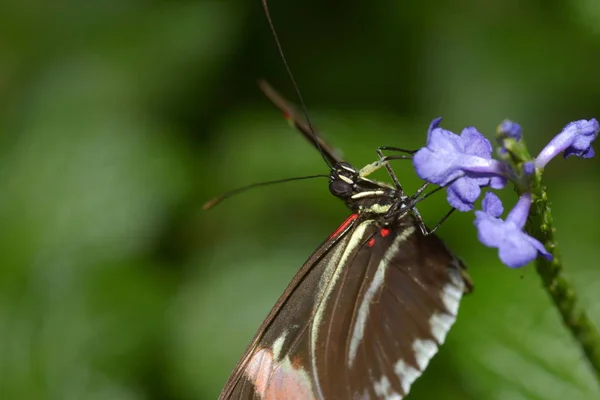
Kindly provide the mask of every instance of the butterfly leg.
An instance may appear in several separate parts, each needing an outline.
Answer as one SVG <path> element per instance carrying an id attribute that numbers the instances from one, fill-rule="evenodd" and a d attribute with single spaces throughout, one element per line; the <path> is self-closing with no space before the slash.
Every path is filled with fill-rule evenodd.
<path id="1" fill-rule="evenodd" d="M 397 159 L 411 159 L 413 154 L 409 152 L 411 151 L 406 151 L 399 149 L 391 147 L 383 146 L 385 147 L 378 147 L 376 150 L 379 158 L 379 162 L 384 165 L 396 188 L 400 193 L 404 193 L 402 187 L 394 171 L 387 161 Z M 395 151 L 403 151 L 408 153 L 410 155 L 389 156 L 385 156 L 383 153 L 384 150 L 392 150 L 398 149 Z"/>
<path id="2" fill-rule="evenodd" d="M 418 224 L 421 231 L 425 236 L 431 234 L 437 230 L 446 219 L 457 209 L 451 208 L 446 214 L 432 229 L 428 229 L 424 223 L 420 214 L 415 204 L 432 195 L 445 187 L 442 186 L 438 187 L 425 194 L 421 196 L 424 191 L 429 185 L 429 183 L 425 182 L 419 188 L 412 197 L 410 204 L 411 211 L 417 221 Z"/>
<path id="3" fill-rule="evenodd" d="M 372 163 L 367 165 L 360 170 L 359 173 L 361 177 L 366 177 L 381 168 L 381 167 L 386 166 L 387 162 L 391 160 L 404 159 L 411 159 L 411 156 L 384 156 L 380 155 L 380 159 Z"/>
<path id="4" fill-rule="evenodd" d="M 419 150 L 409 150 L 396 147 L 388 146 L 380 146 L 382 147 L 378 147 L 378 150 L 390 151 L 394 151 L 409 154 L 407 155 L 412 155 L 418 151 Z"/>
<path id="5" fill-rule="evenodd" d="M 412 155 L 417 151 L 415 150 L 408 150 L 395 147 L 383 146 L 376 149 L 379 158 L 380 159 L 362 168 L 359 172 L 361 177 L 365 177 L 369 175 L 384 166 L 387 170 L 396 187 L 399 191 L 403 192 L 402 188 L 391 166 L 389 166 L 388 161 L 402 159 L 412 159 Z M 408 155 L 397 155 L 385 156 L 383 153 L 384 150 L 389 151 L 394 151 L 406 153 Z"/>

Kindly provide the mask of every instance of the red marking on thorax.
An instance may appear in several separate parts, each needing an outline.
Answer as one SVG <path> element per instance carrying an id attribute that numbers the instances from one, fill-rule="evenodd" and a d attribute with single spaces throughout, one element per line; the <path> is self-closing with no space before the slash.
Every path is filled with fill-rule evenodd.
<path id="1" fill-rule="evenodd" d="M 358 214 L 351 214 L 334 232 L 330 235 L 329 239 L 335 238 L 345 230 L 346 230 L 351 223 L 358 218 Z"/>
<path id="2" fill-rule="evenodd" d="M 373 247 L 375 243 L 375 238 L 371 238 L 368 242 L 369 243 L 367 243 L 369 247 Z"/>
<path id="3" fill-rule="evenodd" d="M 384 229 L 381 229 L 380 234 L 383 237 L 385 237 L 389 235 L 390 231 L 390 230 L 386 228 L 382 228 Z"/>

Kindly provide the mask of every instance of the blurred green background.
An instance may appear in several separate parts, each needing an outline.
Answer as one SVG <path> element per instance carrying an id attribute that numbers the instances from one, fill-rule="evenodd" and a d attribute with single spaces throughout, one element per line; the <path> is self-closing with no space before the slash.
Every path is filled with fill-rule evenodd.
<path id="1" fill-rule="evenodd" d="M 288 127 L 280 114 L 256 88 L 256 79 L 263 76 L 291 100 L 297 100 L 277 52 L 259 1 L 155 1 L 92 0 L 55 2 L 9 1 L 0 4 L 0 399 L 214 399 L 254 333 L 289 280 L 315 248 L 349 213 L 330 193 L 324 180 L 289 183 L 251 191 L 204 213 L 202 202 L 227 190 L 254 182 L 328 172 L 318 153 Z M 365 1 L 271 0 L 271 13 L 314 123 L 327 139 L 343 149 L 347 159 L 359 166 L 375 160 L 375 147 L 385 145 L 418 148 L 424 144 L 427 126 L 433 117 L 444 116 L 444 127 L 456 131 L 473 124 L 491 138 L 498 122 L 507 117 L 520 122 L 534 154 L 570 120 L 600 116 L 600 3 L 592 0 L 548 1 Z M 543 290 L 532 266 L 513 271 L 500 265 L 495 251 L 477 243 L 472 214 L 455 214 L 438 232 L 466 262 L 476 283 L 476 292 L 464 300 L 456 327 L 422 379 L 416 383 L 409 399 L 598 399 L 598 386 Z M 600 324 L 599 158 L 554 160 L 545 173 L 564 261 L 593 319 Z M 443 194 L 424 204 L 421 210 L 429 224 L 435 224 L 447 210 Z M 394 164 L 409 191 L 419 186 L 408 163 Z M 507 209 L 517 200 L 509 189 L 503 194 Z"/>

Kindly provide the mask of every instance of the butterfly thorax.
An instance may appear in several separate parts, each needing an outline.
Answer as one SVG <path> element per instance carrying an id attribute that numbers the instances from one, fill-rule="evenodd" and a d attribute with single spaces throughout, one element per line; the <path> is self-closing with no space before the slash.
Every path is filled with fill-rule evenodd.
<path id="1" fill-rule="evenodd" d="M 374 216 L 382 218 L 387 217 L 392 218 L 398 216 L 398 211 L 404 208 L 403 202 L 407 198 L 397 190 L 388 184 L 371 180 L 364 177 L 354 167 L 347 163 L 337 163 L 332 170 L 329 188 L 331 193 L 337 197 L 341 198 L 353 212 L 365 215 L 370 214 Z"/>

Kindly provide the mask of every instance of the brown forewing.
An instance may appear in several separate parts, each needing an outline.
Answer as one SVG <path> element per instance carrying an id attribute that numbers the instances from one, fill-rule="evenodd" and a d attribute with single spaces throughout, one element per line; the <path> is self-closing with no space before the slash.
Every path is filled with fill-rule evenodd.
<path id="1" fill-rule="evenodd" d="M 422 372 L 444 338 L 454 319 L 460 295 L 470 285 L 462 279 L 462 266 L 435 235 L 423 236 L 409 215 L 388 228 L 381 227 L 377 221 L 360 218 L 351 224 L 333 240 L 327 241 L 310 257 L 276 304 L 221 394 L 221 399 L 368 399 L 403 398 L 412 383 Z M 455 308 L 452 297 L 457 296 Z"/>

